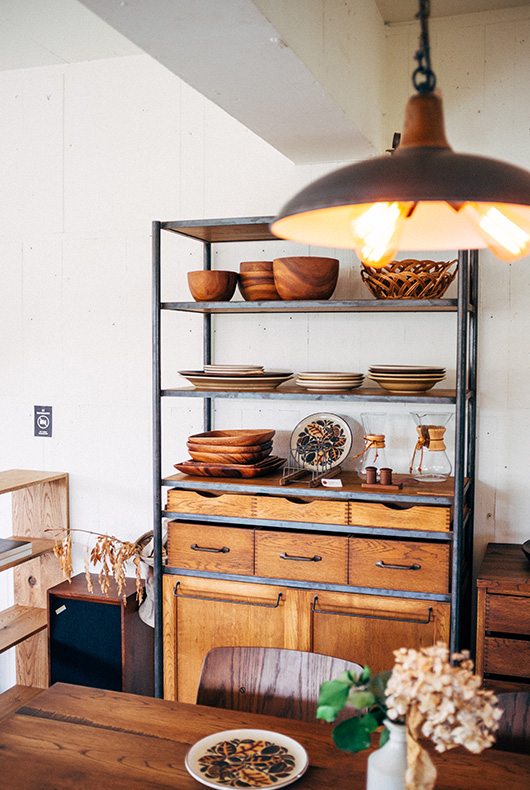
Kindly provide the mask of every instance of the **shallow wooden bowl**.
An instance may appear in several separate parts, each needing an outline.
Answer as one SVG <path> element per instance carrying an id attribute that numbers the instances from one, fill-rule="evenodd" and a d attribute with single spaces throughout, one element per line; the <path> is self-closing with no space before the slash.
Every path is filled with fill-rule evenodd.
<path id="1" fill-rule="evenodd" d="M 237 282 L 238 276 L 236 272 L 220 270 L 201 270 L 188 272 L 188 284 L 192 295 L 195 301 L 201 302 L 214 301 L 229 301 L 233 296 Z"/>
<path id="2" fill-rule="evenodd" d="M 239 452 L 252 453 L 260 453 L 272 449 L 272 440 L 269 440 L 263 443 L 252 445 L 227 445 L 203 444 L 188 440 L 187 445 L 189 451 L 214 453 L 235 453 Z"/>
<path id="3" fill-rule="evenodd" d="M 244 446 L 261 444 L 272 439 L 276 430 L 232 429 L 234 430 L 223 430 L 209 431 L 190 436 L 189 440 L 196 444 L 224 445 L 229 446 L 240 445 Z"/>
<path id="4" fill-rule="evenodd" d="M 258 463 L 268 457 L 271 453 L 271 447 L 263 451 L 246 453 L 238 451 L 233 453 L 222 452 L 224 453 L 197 451 L 193 450 L 188 447 L 189 454 L 193 460 L 208 463 L 252 464 Z"/>
<path id="5" fill-rule="evenodd" d="M 339 263 L 338 259 L 310 256 L 278 258 L 273 261 L 273 267 L 274 281 L 276 289 L 283 300 L 324 300 L 330 298 L 337 284 L 339 268 Z"/>

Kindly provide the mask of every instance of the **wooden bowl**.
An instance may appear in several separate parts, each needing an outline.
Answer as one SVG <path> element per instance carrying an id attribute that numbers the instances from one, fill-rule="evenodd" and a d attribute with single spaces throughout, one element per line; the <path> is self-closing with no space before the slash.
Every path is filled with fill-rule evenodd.
<path id="1" fill-rule="evenodd" d="M 241 452 L 250 453 L 259 453 L 272 450 L 272 439 L 263 443 L 254 445 L 221 445 L 203 444 L 188 440 L 187 447 L 190 452 L 227 453 Z"/>
<path id="2" fill-rule="evenodd" d="M 196 444 L 209 445 L 242 446 L 261 444 L 272 439 L 276 430 L 253 430 L 235 429 L 233 430 L 223 430 L 209 431 L 190 436 L 189 440 Z"/>
<path id="3" fill-rule="evenodd" d="M 196 451 L 188 448 L 189 454 L 193 460 L 208 463 L 253 464 L 257 463 L 268 457 L 271 453 L 271 448 L 260 452 L 253 452 L 247 453 L 238 451 L 236 452 L 223 453 L 200 451 Z"/>
<path id="4" fill-rule="evenodd" d="M 214 301 L 229 301 L 233 296 L 237 282 L 237 273 L 232 271 L 214 270 L 201 270 L 188 272 L 188 284 L 192 295 L 195 301 L 201 302 Z"/>
<path id="5" fill-rule="evenodd" d="M 239 290 L 245 301 L 272 300 L 279 300 L 280 298 L 274 283 L 273 269 L 273 265 L 272 261 L 249 261 L 245 262 L 241 262 L 238 283 Z"/>
<path id="6" fill-rule="evenodd" d="M 338 259 L 310 256 L 300 256 L 274 259 L 273 264 L 274 281 L 276 289 L 283 300 L 324 300 L 329 298 L 335 289 L 338 277 L 339 263 Z"/>

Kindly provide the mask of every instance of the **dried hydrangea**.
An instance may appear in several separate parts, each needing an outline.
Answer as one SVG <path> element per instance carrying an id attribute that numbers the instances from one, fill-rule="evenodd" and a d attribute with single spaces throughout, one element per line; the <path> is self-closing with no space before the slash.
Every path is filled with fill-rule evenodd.
<path id="1" fill-rule="evenodd" d="M 438 752 L 442 752 L 460 745 L 474 753 L 478 753 L 492 745 L 502 712 L 492 691 L 481 689 L 481 679 L 473 673 L 473 663 L 470 659 L 468 651 L 453 654 L 451 663 L 448 649 L 442 642 L 437 645 L 419 650 L 402 648 L 395 651 L 395 665 L 386 687 L 387 714 L 389 719 L 406 718 L 408 728 L 414 738 L 422 736 L 432 739 Z"/>

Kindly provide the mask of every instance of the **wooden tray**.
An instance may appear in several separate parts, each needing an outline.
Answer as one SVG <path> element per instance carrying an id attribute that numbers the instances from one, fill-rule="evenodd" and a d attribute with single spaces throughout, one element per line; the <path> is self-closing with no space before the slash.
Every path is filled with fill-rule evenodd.
<path id="1" fill-rule="evenodd" d="M 176 469 L 186 474 L 202 476 L 219 477 L 250 478 L 268 475 L 287 461 L 286 459 L 275 456 L 270 456 L 265 460 L 253 465 L 221 464 L 214 464 L 202 463 L 190 460 L 185 461 L 174 465 Z"/>

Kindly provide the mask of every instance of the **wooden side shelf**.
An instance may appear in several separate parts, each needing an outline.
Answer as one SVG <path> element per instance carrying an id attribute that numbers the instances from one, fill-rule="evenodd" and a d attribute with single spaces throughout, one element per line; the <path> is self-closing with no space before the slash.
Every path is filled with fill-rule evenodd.
<path id="1" fill-rule="evenodd" d="M 64 574 L 57 559 L 53 556 L 52 549 L 58 536 L 63 537 L 69 528 L 68 473 L 13 469 L 0 472 L 0 494 L 10 494 L 12 503 L 12 530 L 15 538 L 32 541 L 32 553 L 1 566 L 0 571 L 13 568 L 15 606 L 0 612 L 0 653 L 16 645 L 17 684 L 26 687 L 44 688 L 48 686 L 47 627 L 46 589 L 64 580 Z"/>
<path id="2" fill-rule="evenodd" d="M 0 612 L 0 653 L 16 645 L 47 627 L 47 610 L 34 607 L 16 605 Z"/>

